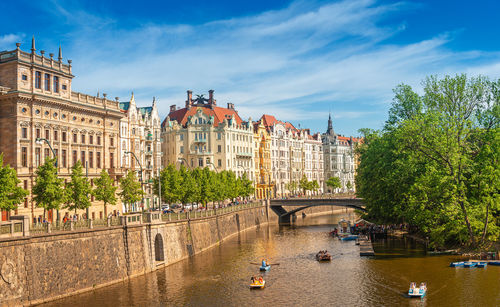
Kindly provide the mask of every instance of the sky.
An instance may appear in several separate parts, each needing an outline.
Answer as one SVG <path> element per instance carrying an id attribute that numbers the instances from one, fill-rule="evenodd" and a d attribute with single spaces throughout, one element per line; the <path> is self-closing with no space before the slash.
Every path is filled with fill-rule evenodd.
<path id="1" fill-rule="evenodd" d="M 305 0 L 293 1 L 276 0 L 270 1 L 140 1 L 118 0 L 110 1 L 19 0 L 2 2 L 0 25 L 0 50 L 14 50 L 16 42 L 21 42 L 21 50 L 30 51 L 31 39 L 35 35 L 37 52 L 43 50 L 57 54 L 58 46 L 62 46 L 63 58 L 72 60 L 74 78 L 72 89 L 86 94 L 107 93 L 109 98 L 120 97 L 120 101 L 129 100 L 133 91 L 138 106 L 148 106 L 156 96 L 161 118 L 167 117 L 170 105 L 184 106 L 187 89 L 206 96 L 212 88 L 219 107 L 233 102 L 241 118 L 256 120 L 264 114 L 270 114 L 283 121 L 289 121 L 299 128 L 310 128 L 312 132 L 326 132 L 328 113 L 332 114 L 334 129 L 339 134 L 357 136 L 360 128 L 381 129 L 393 98 L 393 89 L 400 83 L 410 84 L 416 91 L 421 91 L 421 81 L 427 76 L 466 73 L 472 76 L 483 75 L 493 79 L 500 78 L 500 46 L 498 20 L 500 2 L 491 0 L 461 1 L 406 1 L 362 0 L 328 1 Z"/>

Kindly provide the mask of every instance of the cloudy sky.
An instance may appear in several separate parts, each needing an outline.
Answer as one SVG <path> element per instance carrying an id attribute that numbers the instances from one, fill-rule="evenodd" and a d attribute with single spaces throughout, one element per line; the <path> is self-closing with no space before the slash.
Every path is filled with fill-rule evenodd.
<path id="1" fill-rule="evenodd" d="M 170 104 L 183 105 L 187 90 L 206 95 L 209 89 L 214 89 L 218 104 L 234 103 L 242 118 L 258 119 L 264 112 L 301 127 L 324 132 L 329 112 L 333 114 L 335 131 L 345 135 L 358 135 L 358 128 L 380 128 L 385 120 L 393 96 L 392 89 L 400 83 L 407 83 L 419 90 L 421 79 L 430 74 L 444 75 L 464 72 L 473 75 L 483 74 L 493 78 L 500 77 L 499 29 L 496 23 L 500 6 L 496 1 L 378 1 L 374 0 L 314 1 L 255 0 L 251 1 L 67 1 L 57 0 L 41 1 L 19 0 L 3 2 L 0 23 L 0 50 L 14 50 L 16 41 L 22 43 L 21 49 L 29 51 L 31 38 L 35 34 L 37 50 L 57 53 L 58 46 L 62 45 L 64 59 L 73 59 L 73 90 L 89 94 L 104 93 L 127 101 L 133 91 L 139 105 L 149 105 L 155 95 L 159 103 L 161 117 L 167 116 Z"/>

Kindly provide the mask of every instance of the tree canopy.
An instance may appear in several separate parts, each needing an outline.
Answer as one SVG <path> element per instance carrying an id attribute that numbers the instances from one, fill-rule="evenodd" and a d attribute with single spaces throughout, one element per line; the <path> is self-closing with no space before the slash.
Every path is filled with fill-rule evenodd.
<path id="1" fill-rule="evenodd" d="M 424 94 L 419 96 L 409 85 L 400 85 L 394 91 L 395 95 L 386 125 L 381 132 L 364 130 L 365 142 L 359 147 L 360 161 L 356 182 L 358 195 L 364 199 L 369 217 L 376 221 L 392 223 L 406 222 L 417 227 L 419 231 L 429 237 L 434 245 L 468 244 L 473 247 L 480 247 L 499 239 L 500 229 L 499 219 L 500 207 L 500 172 L 499 168 L 500 146 L 500 81 L 491 81 L 483 77 L 469 78 L 464 74 L 453 77 L 447 76 L 441 79 L 429 77 L 423 81 Z"/>
<path id="2" fill-rule="evenodd" d="M 66 187 L 67 195 L 67 204 L 66 208 L 76 211 L 78 209 L 85 209 L 91 206 L 91 202 L 89 198 L 92 191 L 88 179 L 84 176 L 83 171 L 83 167 L 80 161 L 76 161 L 78 162 L 72 167 L 71 177 L 71 181 L 67 183 Z"/>
<path id="3" fill-rule="evenodd" d="M 22 203 L 23 199 L 28 195 L 28 191 L 25 190 L 17 185 L 21 182 L 17 177 L 17 174 L 15 170 L 8 165 L 4 166 L 3 157 L 3 152 L 0 156 L 0 210 L 12 210 L 16 209 L 19 204 Z"/>
<path id="4" fill-rule="evenodd" d="M 100 177 L 94 180 L 95 186 L 94 190 L 92 192 L 96 200 L 103 202 L 104 210 L 104 215 L 107 216 L 107 204 L 115 205 L 117 200 L 116 193 L 117 187 L 113 186 L 113 179 L 109 175 L 106 170 L 103 169 L 101 172 Z"/>
<path id="5" fill-rule="evenodd" d="M 326 181 L 326 185 L 332 189 L 333 190 L 337 189 L 342 187 L 341 182 L 339 177 L 331 177 Z"/>
<path id="6" fill-rule="evenodd" d="M 124 204 L 128 206 L 142 200 L 144 193 L 142 189 L 141 184 L 137 179 L 135 172 L 131 170 L 127 171 L 127 175 L 120 180 L 120 184 L 121 190 L 119 194 Z"/>
<path id="7" fill-rule="evenodd" d="M 65 190 L 63 187 L 63 179 L 57 176 L 57 169 L 54 164 L 55 160 L 53 159 L 47 158 L 44 164 L 39 166 L 36 172 L 35 184 L 32 189 L 33 197 L 37 207 L 44 208 L 44 215 L 46 210 L 54 209 L 59 210 L 61 205 L 65 202 L 66 198 Z"/>

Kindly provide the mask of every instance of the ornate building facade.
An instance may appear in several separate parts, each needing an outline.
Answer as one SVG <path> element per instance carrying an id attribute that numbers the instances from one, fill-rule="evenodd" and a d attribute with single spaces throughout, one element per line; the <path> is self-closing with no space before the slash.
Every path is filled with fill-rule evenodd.
<path id="1" fill-rule="evenodd" d="M 30 53 L 22 51 L 18 43 L 16 50 L 0 52 L 0 152 L 4 152 L 4 162 L 15 168 L 23 187 L 30 192 L 35 180 L 35 173 L 39 165 L 43 164 L 45 159 L 55 154 L 57 161 L 58 175 L 68 181 L 72 165 L 80 160 L 86 169 L 87 175 L 92 184 L 102 169 L 107 169 L 116 177 L 119 163 L 119 127 L 122 116 L 117 99 L 111 100 L 71 91 L 73 78 L 71 60 L 67 64 L 62 62 L 62 53 L 60 47 L 57 59 L 51 52 L 48 58 L 43 50 L 37 55 L 34 37 Z M 30 194 L 16 211 L 2 213 L 2 219 L 7 219 L 9 214 L 22 214 L 35 218 L 43 214 L 43 209 L 37 208 Z M 93 205 L 89 210 L 89 218 L 101 218 L 105 215 L 101 203 L 93 201 Z M 48 211 L 48 219 L 53 221 L 56 217 L 54 212 Z M 119 210 L 119 206 L 108 206 L 110 210 Z"/>
<path id="2" fill-rule="evenodd" d="M 124 172 L 131 169 L 137 172 L 139 180 L 142 180 L 143 188 L 145 192 L 143 207 L 145 209 L 152 207 L 159 207 L 159 201 L 157 196 L 153 195 L 152 183 L 154 177 L 158 176 L 162 165 L 161 152 L 161 123 L 157 107 L 156 99 L 154 97 L 151 107 L 137 107 L 133 92 L 131 98 L 131 100 L 119 103 L 120 111 L 126 115 L 120 121 L 120 166 Z M 131 205 L 131 210 L 134 211 L 141 209 L 136 205 Z"/>
<path id="3" fill-rule="evenodd" d="M 228 103 L 226 108 L 219 107 L 213 95 L 214 91 L 210 89 L 208 100 L 202 95 L 197 95 L 197 99 L 193 99 L 191 91 L 187 91 L 187 98 L 184 108 L 177 108 L 175 104 L 170 107 L 170 112 L 162 124 L 163 152 L 163 162 L 165 166 L 169 164 L 184 163 L 190 168 L 203 167 L 210 167 L 217 171 L 224 170 L 233 170 L 237 176 L 242 176 L 245 172 L 250 180 L 254 180 L 254 154 L 253 150 L 254 142 L 253 126 L 251 120 L 243 121 L 238 114 L 232 103 Z"/>
<path id="4" fill-rule="evenodd" d="M 339 177 L 342 187 L 335 191 L 325 185 L 324 187 L 325 191 L 334 192 L 340 192 L 355 191 L 355 182 L 354 182 L 357 164 L 356 162 L 355 147 L 362 140 L 358 138 L 346 137 L 342 136 L 335 133 L 333 127 L 332 120 L 330 114 L 328 121 L 328 127 L 326 132 L 322 136 L 324 156 L 324 174 L 325 182 L 331 177 Z"/>
<path id="5" fill-rule="evenodd" d="M 324 181 L 324 168 L 323 149 L 321 137 L 320 133 L 317 133 L 311 136 L 309 128 L 302 130 L 302 135 L 304 139 L 304 173 L 309 181 L 316 181 L 319 186 L 318 193 L 323 193 Z"/>
<path id="6" fill-rule="evenodd" d="M 271 180 L 272 171 L 271 152 L 271 138 L 261 119 L 257 122 L 254 122 L 254 146 L 255 176 L 254 185 L 256 198 L 261 199 L 265 199 L 275 197 L 273 193 L 274 189 L 274 186 Z"/>

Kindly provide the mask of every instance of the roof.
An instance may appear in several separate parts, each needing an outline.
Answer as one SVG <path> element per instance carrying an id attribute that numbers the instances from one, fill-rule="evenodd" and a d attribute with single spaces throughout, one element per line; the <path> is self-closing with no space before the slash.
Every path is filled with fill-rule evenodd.
<path id="1" fill-rule="evenodd" d="M 130 102 L 128 101 L 124 102 L 119 102 L 119 107 L 121 111 L 126 111 L 124 112 L 128 111 L 128 110 L 130 106 Z"/>
<path id="2" fill-rule="evenodd" d="M 216 127 L 226 119 L 232 118 L 236 120 L 236 125 L 241 125 L 243 122 L 239 115 L 234 109 L 230 109 L 214 106 L 210 107 L 209 105 L 196 105 L 189 108 L 183 108 L 169 113 L 168 116 L 171 120 L 176 120 L 180 125 L 184 126 L 186 123 L 189 116 L 194 116 L 200 108 L 205 115 L 214 117 L 214 126 Z"/>
<path id="3" fill-rule="evenodd" d="M 137 108 L 139 112 L 143 115 L 147 113 L 147 114 L 151 114 L 152 110 L 152 107 L 140 107 L 138 108 Z"/>

